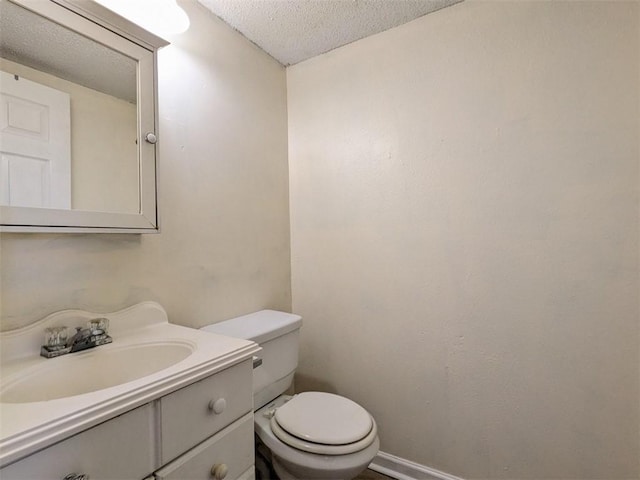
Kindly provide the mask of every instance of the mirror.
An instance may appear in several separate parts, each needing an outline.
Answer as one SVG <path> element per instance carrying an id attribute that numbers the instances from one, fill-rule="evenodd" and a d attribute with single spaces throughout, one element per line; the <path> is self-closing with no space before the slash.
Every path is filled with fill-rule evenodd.
<path id="1" fill-rule="evenodd" d="M 93 2 L 64 0 L 0 0 L 0 185 L 0 205 L 3 231 L 157 231 L 155 165 L 155 50 L 167 43 Z"/>

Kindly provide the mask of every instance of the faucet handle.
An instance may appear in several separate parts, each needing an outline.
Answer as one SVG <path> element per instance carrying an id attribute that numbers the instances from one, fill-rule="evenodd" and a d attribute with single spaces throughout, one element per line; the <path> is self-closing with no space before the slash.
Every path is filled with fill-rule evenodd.
<path id="1" fill-rule="evenodd" d="M 53 350 L 64 348 L 66 344 L 68 336 L 68 328 L 65 326 L 58 326 L 56 327 L 50 327 L 45 329 L 45 341 L 44 345 Z"/>
<path id="2" fill-rule="evenodd" d="M 93 319 L 88 322 L 88 328 L 94 333 L 97 329 L 103 333 L 107 335 L 109 326 L 109 319 L 102 317 Z"/>

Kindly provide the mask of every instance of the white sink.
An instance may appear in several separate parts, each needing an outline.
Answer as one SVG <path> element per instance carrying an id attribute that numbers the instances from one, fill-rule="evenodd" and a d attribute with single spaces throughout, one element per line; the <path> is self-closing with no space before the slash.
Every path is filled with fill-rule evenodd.
<path id="1" fill-rule="evenodd" d="M 186 342 L 172 341 L 129 345 L 121 347 L 111 345 L 96 347 L 92 349 L 52 359 L 47 359 L 39 365 L 23 371 L 18 379 L 3 384 L 0 396 L 0 403 L 20 403 L 39 402 L 84 394 L 104 389 L 142 378 L 170 367 L 192 355 L 194 347 Z"/>
<path id="2" fill-rule="evenodd" d="M 0 468 L 98 424 L 169 394 L 247 359 L 259 351 L 259 346 L 254 343 L 169 323 L 166 311 L 156 302 L 144 302 L 112 313 L 77 310 L 65 310 L 53 313 L 34 323 L 19 329 L 0 332 Z M 46 328 L 64 326 L 71 329 L 84 326 L 97 317 L 108 318 L 112 343 L 50 359 L 39 356 Z"/>

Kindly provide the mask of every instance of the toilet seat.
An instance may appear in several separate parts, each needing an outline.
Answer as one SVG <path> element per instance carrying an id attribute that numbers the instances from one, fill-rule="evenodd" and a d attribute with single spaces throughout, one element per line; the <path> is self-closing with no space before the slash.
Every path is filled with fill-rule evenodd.
<path id="1" fill-rule="evenodd" d="M 305 392 L 295 396 L 288 402 L 276 410 L 270 421 L 271 429 L 275 436 L 284 443 L 294 448 L 307 452 L 326 455 L 342 455 L 356 452 L 366 448 L 377 438 L 377 427 L 372 417 L 364 408 L 352 401 L 341 396 L 320 392 Z"/>

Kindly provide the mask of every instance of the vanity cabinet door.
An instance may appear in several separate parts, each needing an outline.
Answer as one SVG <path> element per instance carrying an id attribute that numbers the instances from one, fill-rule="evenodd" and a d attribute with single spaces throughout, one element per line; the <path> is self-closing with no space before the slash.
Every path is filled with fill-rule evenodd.
<path id="1" fill-rule="evenodd" d="M 177 391 L 162 398 L 160 402 L 161 414 L 161 463 L 164 464 L 174 459 L 193 446 L 205 440 L 243 415 L 253 410 L 252 382 L 252 363 L 249 359 Z"/>
<path id="2" fill-rule="evenodd" d="M 155 474 L 156 480 L 223 480 L 231 480 L 253 478 L 254 447 L 253 434 L 253 413 L 249 413 L 236 422 L 229 426 L 159 470 Z"/>
<path id="3" fill-rule="evenodd" d="M 61 480 L 69 474 L 86 474 L 92 480 L 135 479 L 142 478 L 158 466 L 154 464 L 153 447 L 149 439 L 153 437 L 153 407 L 148 404 L 87 430 L 1 469 L 0 476 L 3 480 Z"/>

